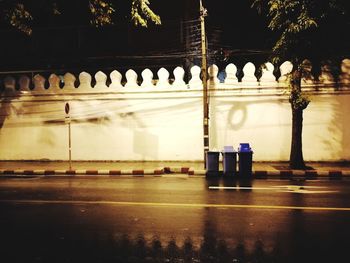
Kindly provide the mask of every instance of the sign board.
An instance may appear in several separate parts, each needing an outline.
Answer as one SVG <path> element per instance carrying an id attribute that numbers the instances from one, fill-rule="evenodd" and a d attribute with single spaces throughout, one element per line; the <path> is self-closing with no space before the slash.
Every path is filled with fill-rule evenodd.
<path id="1" fill-rule="evenodd" d="M 65 106 L 65 112 L 68 116 L 70 109 L 69 103 L 66 103 Z"/>

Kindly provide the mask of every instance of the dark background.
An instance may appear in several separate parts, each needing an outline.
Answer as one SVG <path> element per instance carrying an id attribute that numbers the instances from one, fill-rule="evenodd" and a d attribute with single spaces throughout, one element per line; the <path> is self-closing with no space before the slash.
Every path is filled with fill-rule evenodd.
<path id="1" fill-rule="evenodd" d="M 0 71 L 37 70 L 72 70 L 117 69 L 122 72 L 132 68 L 138 71 L 148 67 L 152 69 L 158 69 L 162 66 L 172 69 L 176 66 L 189 66 L 195 64 L 200 65 L 200 33 L 199 12 L 199 1 L 178 0 L 174 1 L 152 0 L 151 8 L 162 18 L 162 26 L 157 26 L 150 23 L 148 28 L 136 27 L 130 22 L 129 15 L 130 1 L 120 1 L 116 8 L 115 24 L 101 28 L 95 28 L 89 25 L 89 16 L 87 4 L 85 0 L 65 1 L 65 6 L 60 6 L 62 14 L 58 16 L 53 16 L 44 1 L 28 1 L 27 6 L 32 13 L 34 18 L 32 22 L 33 32 L 30 37 L 6 25 L 1 24 L 0 59 Z M 250 1 L 244 0 L 234 1 L 234 9 L 231 1 L 217 0 L 203 2 L 208 11 L 206 22 L 209 62 L 215 62 L 215 55 L 222 47 L 227 58 L 238 61 L 239 55 L 249 61 L 250 56 L 266 56 L 272 43 L 271 34 L 266 28 L 266 23 L 263 17 L 258 15 L 255 9 L 250 8 Z"/>
<path id="2" fill-rule="evenodd" d="M 201 64 L 199 8 L 199 0 L 179 0 L 173 1 L 151 0 L 151 8 L 162 18 L 162 25 L 157 26 L 150 23 L 148 28 L 136 27 L 130 21 L 130 2 L 123 0 L 116 1 L 116 13 L 114 19 L 114 25 L 96 28 L 89 25 L 89 16 L 87 0 L 62 1 L 63 4 L 59 5 L 62 14 L 58 16 L 53 16 L 46 0 L 24 0 L 26 7 L 32 12 L 34 19 L 32 23 L 33 32 L 30 37 L 2 23 L 0 27 L 0 74 L 7 74 L 11 71 L 28 71 L 34 74 L 39 72 L 43 75 L 53 73 L 61 74 L 67 72 L 78 73 L 84 70 L 93 74 L 102 69 L 107 74 L 116 68 L 123 74 L 130 68 L 134 69 L 139 75 L 143 69 L 149 68 L 155 73 L 161 67 L 167 68 L 170 72 L 177 66 L 185 67 L 186 74 L 184 78 L 188 79 L 189 67 Z M 273 34 L 267 27 L 268 22 L 266 17 L 257 13 L 256 9 L 251 8 L 251 0 L 206 0 L 202 1 L 209 12 L 206 18 L 206 28 L 208 47 L 208 64 L 217 63 L 220 69 L 231 62 L 236 64 L 238 68 L 242 68 L 245 63 L 252 60 L 257 66 L 268 60 L 275 38 Z M 335 46 L 330 55 L 336 54 L 339 50 L 349 50 L 349 43 L 347 31 L 349 24 L 337 28 L 327 19 L 328 33 L 318 35 L 319 42 L 310 52 L 320 53 L 319 50 L 329 46 Z M 226 59 L 224 63 L 218 54 L 221 49 Z M 337 20 L 336 16 L 333 21 Z"/>

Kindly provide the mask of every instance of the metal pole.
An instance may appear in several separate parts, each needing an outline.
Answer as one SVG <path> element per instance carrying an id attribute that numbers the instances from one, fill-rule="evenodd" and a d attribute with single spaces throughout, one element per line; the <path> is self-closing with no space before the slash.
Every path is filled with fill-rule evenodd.
<path id="1" fill-rule="evenodd" d="M 68 102 L 65 105 L 66 120 L 68 123 L 68 138 L 69 154 L 69 170 L 72 170 L 71 155 L 71 118 L 69 113 L 70 111 L 70 106 Z"/>
<path id="2" fill-rule="evenodd" d="M 207 74 L 207 49 L 206 44 L 205 21 L 205 17 L 207 14 L 207 10 L 203 7 L 202 0 L 200 0 L 200 10 L 201 32 L 201 39 L 202 61 L 202 65 L 201 69 L 202 73 L 203 89 L 203 132 L 204 154 L 204 165 L 205 169 L 207 167 L 206 158 L 207 153 L 209 150 L 209 102 L 208 97 Z"/>
<path id="3" fill-rule="evenodd" d="M 68 121 L 69 137 L 69 170 L 72 170 L 71 155 L 71 120 L 70 116 L 67 117 L 69 118 Z"/>

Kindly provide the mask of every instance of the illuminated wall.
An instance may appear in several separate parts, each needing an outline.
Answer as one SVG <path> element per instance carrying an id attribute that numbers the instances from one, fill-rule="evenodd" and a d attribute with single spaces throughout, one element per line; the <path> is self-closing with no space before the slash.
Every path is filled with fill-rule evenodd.
<path id="1" fill-rule="evenodd" d="M 191 70 L 192 77 L 188 84 L 183 81 L 184 72 L 182 68 L 175 68 L 170 79 L 168 70 L 160 69 L 156 81 L 151 71 L 146 69 L 141 73 L 141 79 L 132 69 L 125 73 L 126 83 L 121 84 L 122 76 L 118 71 L 113 71 L 107 76 L 102 71 L 95 74 L 95 85 L 91 88 L 92 76 L 83 71 L 78 77 L 78 82 L 70 72 L 62 76 L 51 75 L 48 80 L 39 75 L 35 75 L 32 80 L 25 76 L 4 78 L 1 96 L 0 135 L 0 160 L 37 160 L 41 159 L 60 160 L 68 160 L 68 126 L 64 109 L 66 102 L 70 103 L 70 111 L 72 138 L 72 160 L 203 160 L 202 106 L 202 87 L 199 68 L 195 66 Z M 291 134 L 291 111 L 285 91 L 286 87 L 285 76 L 291 69 L 291 64 L 287 62 L 280 67 L 281 76 L 277 81 L 273 74 L 274 68 L 268 63 L 259 80 L 255 77 L 256 67 L 251 63 L 247 63 L 243 69 L 244 77 L 238 81 L 236 76 L 237 68 L 232 63 L 226 67 L 226 78 L 222 84 L 217 77 L 219 71 L 215 65 L 209 68 L 210 106 L 210 147 L 220 150 L 226 145 L 232 145 L 236 148 L 241 141 L 250 143 L 254 151 L 254 160 L 289 160 Z M 304 112 L 304 128 L 303 132 L 304 158 L 309 161 L 336 160 L 350 160 L 350 96 L 349 60 L 344 60 L 337 83 L 325 66 L 318 80 L 303 79 L 303 88 L 312 100 L 309 106 Z M 30 84 L 34 84 L 34 89 L 30 89 Z"/>

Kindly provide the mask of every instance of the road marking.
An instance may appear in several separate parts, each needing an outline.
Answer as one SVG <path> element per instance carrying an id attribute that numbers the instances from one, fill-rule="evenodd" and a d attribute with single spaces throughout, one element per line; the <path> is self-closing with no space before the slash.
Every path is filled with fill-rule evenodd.
<path id="1" fill-rule="evenodd" d="M 209 190 L 262 190 L 267 190 L 277 192 L 299 193 L 304 194 L 315 194 L 334 193 L 338 192 L 340 191 L 328 190 L 308 190 L 311 189 L 323 189 L 328 187 L 318 186 L 310 186 L 288 185 L 279 185 L 281 186 L 261 187 L 254 187 L 232 186 L 209 186 Z"/>
<path id="2" fill-rule="evenodd" d="M 0 203 L 32 204 L 34 205 L 51 204 L 60 204 L 67 205 L 65 204 L 78 205 L 102 205 L 123 206 L 127 206 L 164 207 L 197 208 L 215 208 L 238 209 L 242 208 L 249 209 L 264 209 L 297 210 L 304 210 L 327 211 L 350 211 L 350 207 L 316 207 L 306 206 L 307 207 L 298 206 L 259 205 L 230 204 L 217 204 L 183 203 L 167 203 L 145 202 L 131 202 L 109 201 L 98 201 L 58 200 L 0 200 Z"/>
<path id="3" fill-rule="evenodd" d="M 251 187 L 235 186 L 209 186 L 209 189 L 212 190 L 221 190 L 219 189 L 228 190 L 277 190 L 270 187 Z"/>
<path id="4" fill-rule="evenodd" d="M 281 190 L 277 192 L 281 192 L 290 193 L 309 194 L 325 194 L 339 192 L 337 191 L 323 191 L 309 190 L 305 190 L 301 189 L 295 190 L 290 189 L 286 190 Z"/>

